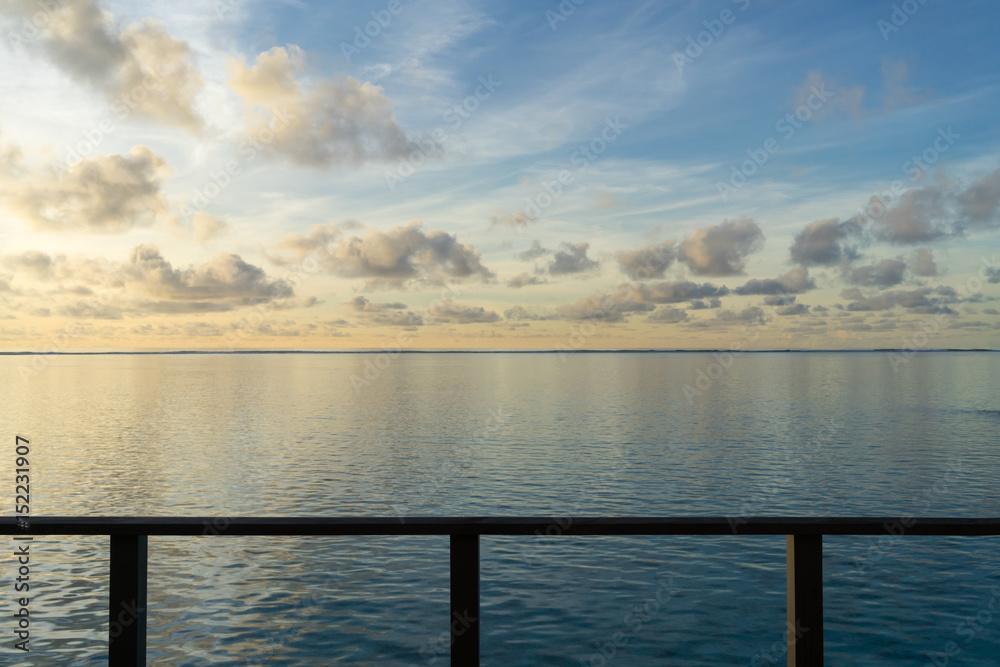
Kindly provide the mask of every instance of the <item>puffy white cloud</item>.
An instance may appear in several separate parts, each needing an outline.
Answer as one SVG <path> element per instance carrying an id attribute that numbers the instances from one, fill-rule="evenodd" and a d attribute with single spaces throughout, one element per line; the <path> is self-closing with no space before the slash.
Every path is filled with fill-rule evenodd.
<path id="1" fill-rule="evenodd" d="M 428 316 L 436 321 L 462 324 L 481 323 L 491 323 L 499 321 L 500 317 L 496 312 L 487 310 L 480 306 L 471 306 L 457 303 L 451 300 L 445 300 L 432 305 L 428 310 Z"/>
<path id="2" fill-rule="evenodd" d="M 531 261 L 550 253 L 551 251 L 542 246 L 538 240 L 533 240 L 529 249 L 515 255 L 515 258 L 522 261 Z"/>
<path id="3" fill-rule="evenodd" d="M 414 327 L 424 325 L 424 320 L 419 314 L 406 310 L 406 304 L 395 302 L 378 303 L 372 302 L 362 295 L 348 301 L 347 305 L 353 310 L 363 315 L 360 323 L 377 326 L 391 326 Z"/>
<path id="4" fill-rule="evenodd" d="M 678 323 L 687 321 L 688 317 L 686 310 L 670 307 L 661 307 L 649 315 L 648 321 L 659 323 Z"/>
<path id="5" fill-rule="evenodd" d="M 526 272 L 522 272 L 507 280 L 506 285 L 512 288 L 520 288 L 526 286 L 533 285 L 546 284 L 549 282 L 546 279 L 539 276 L 530 274 Z"/>
<path id="6" fill-rule="evenodd" d="M 158 216 L 167 214 L 167 204 L 161 189 L 161 180 L 169 171 L 164 160 L 146 146 L 134 146 L 127 155 L 103 155 L 85 159 L 60 173 L 41 171 L 10 182 L 2 195 L 14 213 L 39 230 L 52 231 L 81 231 L 101 233 L 123 232 L 134 227 L 151 225 Z"/>
<path id="7" fill-rule="evenodd" d="M 191 217 L 188 224 L 176 217 L 167 218 L 167 230 L 177 238 L 189 238 L 199 244 L 203 244 L 230 233 L 231 225 L 224 219 L 203 211 L 196 211 Z"/>
<path id="8" fill-rule="evenodd" d="M 190 46 L 166 33 L 158 22 L 147 20 L 118 29 L 110 13 L 101 9 L 97 0 L 74 0 L 70 2 L 48 3 L 45 12 L 48 18 L 40 27 L 39 47 L 52 62 L 72 76 L 102 92 L 117 105 L 127 104 L 124 114 L 134 113 L 167 124 L 198 131 L 203 121 L 194 109 L 194 100 L 204 84 L 201 75 L 194 64 Z M 31 0 L 8 0 L 0 5 L 0 11 L 19 18 L 33 16 L 40 6 Z"/>
<path id="9" fill-rule="evenodd" d="M 696 275 L 717 276 L 729 276 L 743 273 L 746 257 L 762 247 L 764 239 L 763 230 L 752 220 L 744 216 L 736 220 L 727 220 L 717 225 L 696 229 L 689 234 L 679 246 L 679 257 Z"/>
<path id="10" fill-rule="evenodd" d="M 913 188 L 903 193 L 899 203 L 885 211 L 884 215 L 878 218 L 872 227 L 875 237 L 880 240 L 895 244 L 905 244 L 926 243 L 947 236 L 950 232 L 948 222 L 944 218 L 946 207 L 946 193 L 940 186 L 931 186 L 923 188 Z"/>
<path id="11" fill-rule="evenodd" d="M 1000 225 L 1000 168 L 986 175 L 971 185 L 958 196 L 958 208 L 966 227 L 986 227 L 995 228 Z"/>
<path id="12" fill-rule="evenodd" d="M 585 242 L 576 244 L 562 242 L 559 246 L 547 268 L 548 272 L 553 275 L 560 275 L 593 271 L 599 268 L 599 262 L 591 259 L 587 256 L 589 244 Z"/>
<path id="13" fill-rule="evenodd" d="M 632 280 L 648 280 L 654 278 L 662 278 L 665 272 L 677 258 L 676 240 L 670 239 L 661 242 L 647 245 L 636 249 L 619 251 L 616 256 L 621 271 Z"/>
<path id="14" fill-rule="evenodd" d="M 511 308 L 504 311 L 504 319 L 514 321 L 533 321 L 555 319 L 557 316 L 531 311 L 520 305 L 516 305 Z"/>
<path id="15" fill-rule="evenodd" d="M 758 295 L 795 294 L 807 291 L 815 287 L 814 281 L 808 276 L 808 269 L 801 267 L 796 267 L 775 278 L 771 279 L 753 279 L 741 286 L 734 289 L 734 293 L 740 295 Z"/>
<path id="16" fill-rule="evenodd" d="M 951 314 L 955 312 L 945 304 L 958 302 L 953 289 L 945 286 L 935 288 L 925 287 L 907 291 L 888 291 L 866 296 L 857 288 L 844 289 L 841 293 L 841 297 L 852 301 L 847 306 L 847 311 L 871 311 L 888 310 L 900 306 L 912 313 L 925 314 L 946 313 Z"/>
<path id="17" fill-rule="evenodd" d="M 407 305 L 399 302 L 379 303 L 372 302 L 363 296 L 357 296 L 347 302 L 347 305 L 357 312 L 382 312 L 388 310 L 405 310 Z"/>
<path id="18" fill-rule="evenodd" d="M 909 267 L 915 275 L 925 277 L 938 276 L 938 268 L 934 260 L 933 251 L 928 248 L 919 248 L 914 250 L 913 255 L 909 262 Z"/>
<path id="19" fill-rule="evenodd" d="M 632 300 L 622 291 L 615 295 L 592 295 L 579 299 L 572 303 L 559 306 L 556 310 L 559 316 L 563 319 L 574 321 L 587 320 L 609 322 L 620 322 L 624 320 L 624 314 L 635 312 L 647 312 L 654 309 L 653 305 Z"/>
<path id="20" fill-rule="evenodd" d="M 637 283 L 627 287 L 627 292 L 631 300 L 643 303 L 668 304 L 707 298 L 717 298 L 729 294 L 729 289 L 724 286 L 717 286 L 710 283 L 699 284 L 688 281 L 671 282 L 666 281 L 657 283 Z"/>
<path id="21" fill-rule="evenodd" d="M 308 236 L 290 234 L 273 246 L 278 255 L 272 258 L 282 264 L 313 254 L 320 267 L 332 274 L 347 278 L 366 278 L 371 289 L 390 286 L 400 287 L 409 282 L 441 284 L 446 280 L 460 280 L 477 279 L 486 283 L 495 280 L 495 274 L 482 264 L 480 252 L 472 245 L 459 242 L 456 237 L 441 230 L 425 232 L 419 222 L 394 227 L 387 231 L 371 230 L 365 237 L 355 236 L 344 237 L 334 224 L 315 226 Z"/>
<path id="22" fill-rule="evenodd" d="M 84 256 L 49 255 L 36 251 L 3 256 L 3 265 L 11 269 L 16 280 L 27 288 L 47 287 L 49 296 L 61 314 L 76 317 L 114 319 L 146 313 L 173 314 L 220 312 L 258 304 L 284 301 L 294 296 L 293 287 L 285 281 L 270 279 L 262 269 L 246 262 L 236 254 L 221 253 L 204 263 L 176 269 L 153 245 L 140 245 L 132 248 L 127 261 L 118 263 Z"/>
<path id="23" fill-rule="evenodd" d="M 258 55 L 251 66 L 245 58 L 229 60 L 230 85 L 247 106 L 247 135 L 258 136 L 266 129 L 274 131 L 270 147 L 299 165 L 320 168 L 345 165 L 357 166 L 368 162 L 398 159 L 409 153 L 413 146 L 394 118 L 392 105 L 380 87 L 348 76 L 338 80 L 319 80 L 308 90 L 303 90 L 298 78 L 305 65 L 303 52 L 299 47 L 293 45 L 286 47 L 276 47 Z"/>
<path id="24" fill-rule="evenodd" d="M 790 250 L 793 261 L 806 266 L 838 264 L 842 261 L 851 261 L 857 257 L 857 252 L 852 246 L 844 242 L 857 227 L 848 222 L 843 222 L 836 218 L 815 221 L 807 225 L 803 231 L 796 235 Z"/>
<path id="25" fill-rule="evenodd" d="M 895 286 L 903 281 L 906 268 L 906 263 L 900 259 L 885 259 L 869 265 L 854 266 L 845 271 L 844 277 L 847 283 L 868 287 L 885 288 Z"/>

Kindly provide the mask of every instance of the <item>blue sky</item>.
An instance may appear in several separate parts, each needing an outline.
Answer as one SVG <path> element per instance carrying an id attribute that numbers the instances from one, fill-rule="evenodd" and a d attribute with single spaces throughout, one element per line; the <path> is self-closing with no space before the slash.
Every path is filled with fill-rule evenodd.
<path id="1" fill-rule="evenodd" d="M 994 347 L 1000 325 L 1000 246 L 997 6 L 987 2 L 596 2 L 296 2 L 290 1 L 128 2 L 12 0 L 1 9 L 0 157 L 0 346 L 7 348 L 366 348 L 386 345 L 471 348 L 905 347 Z"/>

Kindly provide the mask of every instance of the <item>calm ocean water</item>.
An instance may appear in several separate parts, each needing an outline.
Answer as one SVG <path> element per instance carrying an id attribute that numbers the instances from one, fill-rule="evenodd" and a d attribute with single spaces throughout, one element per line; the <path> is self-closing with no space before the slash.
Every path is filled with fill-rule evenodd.
<path id="1" fill-rule="evenodd" d="M 728 515 L 867 515 L 1000 516 L 1000 353 L 922 353 L 894 369 L 884 353 L 747 353 L 723 369 L 709 353 L 503 354 L 342 354 L 57 356 L 25 378 L 31 358 L 0 355 L 0 415 L 10 444 L 0 464 L 13 503 L 14 434 L 31 438 L 31 514 L 40 515 Z M 482 538 L 482 654 L 487 665 L 784 665 L 784 537 Z M 448 618 L 447 538 L 200 538 L 150 538 L 149 625 L 150 665 L 447 665 L 447 643 L 440 638 Z M 953 653 L 936 664 L 996 665 L 1000 659 L 1000 539 L 887 537 L 824 538 L 826 652 L 829 665 L 925 665 L 954 641 Z M 12 557 L 0 561 L 4 626 L 0 664 L 106 665 L 108 538 L 38 538 L 32 546 L 32 651 L 26 658 L 13 649 Z M 601 653 L 617 632 L 628 644 Z"/>

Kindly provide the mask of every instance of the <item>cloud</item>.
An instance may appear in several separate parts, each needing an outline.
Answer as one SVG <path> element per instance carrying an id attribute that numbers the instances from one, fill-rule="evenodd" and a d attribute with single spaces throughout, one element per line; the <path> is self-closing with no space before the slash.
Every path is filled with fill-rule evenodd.
<path id="1" fill-rule="evenodd" d="M 303 90 L 297 78 L 305 67 L 304 54 L 298 46 L 275 47 L 258 55 L 250 66 L 244 57 L 228 60 L 229 84 L 242 99 L 247 109 L 246 133 L 250 136 L 258 136 L 266 129 L 276 129 L 271 147 L 298 165 L 319 168 L 348 165 L 357 166 L 370 162 L 382 162 L 400 158 L 408 154 L 413 146 L 394 118 L 392 104 L 380 87 L 348 76 L 338 80 L 320 79 L 308 90 Z"/>
<path id="2" fill-rule="evenodd" d="M 465 324 L 478 323 L 492 323 L 500 320 L 500 316 L 495 311 L 488 311 L 482 307 L 465 305 L 456 303 L 451 300 L 445 300 L 432 306 L 428 310 L 428 316 L 437 321 Z"/>
<path id="3" fill-rule="evenodd" d="M 606 190 L 600 190 L 596 193 L 598 196 L 598 200 L 593 207 L 598 210 L 612 210 L 618 208 L 629 206 L 628 202 L 616 199 L 612 193 Z"/>
<path id="4" fill-rule="evenodd" d="M 717 225 L 696 229 L 689 234 L 679 246 L 679 258 L 686 263 L 695 274 L 709 276 L 729 276 L 743 273 L 746 257 L 762 247 L 764 239 L 763 230 L 752 220 L 744 216 L 736 220 L 727 220 Z"/>
<path id="5" fill-rule="evenodd" d="M 925 243 L 945 238 L 962 236 L 970 232 L 989 230 L 1000 228 L 1000 169 L 987 174 L 965 187 L 942 177 L 936 182 L 920 188 L 913 188 L 902 193 L 897 203 L 887 209 L 882 199 L 873 198 L 870 208 L 884 212 L 871 224 L 871 233 L 875 239 L 898 245 Z"/>
<path id="6" fill-rule="evenodd" d="M 986 270 L 987 282 L 994 284 L 1000 283 L 1000 269 L 993 267 L 987 267 Z"/>
<path id="7" fill-rule="evenodd" d="M 903 282 L 906 263 L 900 259 L 885 259 L 870 265 L 856 266 L 845 271 L 844 278 L 847 283 L 867 287 L 889 288 Z"/>
<path id="8" fill-rule="evenodd" d="M 1000 169 L 999 169 L 979 179 L 958 196 L 958 206 L 960 214 L 969 226 L 996 227 L 1000 224 Z"/>
<path id="9" fill-rule="evenodd" d="M 596 270 L 599 266 L 598 262 L 587 257 L 589 246 L 586 242 L 575 244 L 563 242 L 555 253 L 552 260 L 548 266 L 548 272 L 553 275 L 559 275 L 585 272 Z"/>
<path id="10" fill-rule="evenodd" d="M 728 310 L 722 310 L 717 313 L 715 320 L 718 322 L 728 323 L 745 322 L 750 322 L 756 324 L 763 324 L 766 320 L 766 315 L 764 310 L 756 306 L 751 306 L 736 312 Z"/>
<path id="11" fill-rule="evenodd" d="M 889 291 L 866 297 L 858 288 L 849 288 L 841 292 L 841 297 L 852 301 L 847 306 L 847 311 L 868 311 L 889 310 L 899 306 L 904 308 L 913 313 L 926 314 L 946 313 L 951 315 L 955 312 L 944 304 L 958 302 L 953 289 L 943 286 L 936 288 L 925 287 L 907 291 Z"/>
<path id="12" fill-rule="evenodd" d="M 752 279 L 743 285 L 732 290 L 739 295 L 756 295 L 795 294 L 805 292 L 815 287 L 815 283 L 808 275 L 808 269 L 801 267 L 795 267 L 776 278 L 770 279 Z"/>
<path id="13" fill-rule="evenodd" d="M 581 298 L 572 303 L 559 306 L 556 311 L 562 319 L 574 321 L 587 320 L 593 320 L 611 323 L 624 321 L 624 314 L 634 312 L 648 312 L 654 309 L 653 305 L 642 303 L 628 299 L 623 292 L 613 296 L 609 295 L 592 295 Z"/>
<path id="14" fill-rule="evenodd" d="M 377 326 L 393 326 L 414 327 L 424 325 L 424 320 L 419 314 L 406 310 L 406 304 L 397 302 L 377 303 L 372 302 L 363 296 L 358 296 L 345 303 L 354 311 L 362 314 L 362 323 Z"/>
<path id="15" fill-rule="evenodd" d="M 885 86 L 884 105 L 886 111 L 891 111 L 900 107 L 923 101 L 927 96 L 916 93 L 907 83 L 909 75 L 908 64 L 903 60 L 895 61 L 885 60 L 881 68 Z"/>
<path id="16" fill-rule="evenodd" d="M 925 277 L 935 276 L 939 275 L 937 266 L 933 257 L 933 251 L 928 248 L 919 248 L 914 250 L 913 255 L 909 262 L 909 266 L 911 270 L 915 275 Z"/>
<path id="17" fill-rule="evenodd" d="M 39 251 L 26 251 L 17 255 L 3 255 L 3 264 L 6 269 L 19 273 L 28 275 L 37 281 L 45 281 L 52 278 L 54 263 L 53 258 L 47 254 Z"/>
<path id="18" fill-rule="evenodd" d="M 387 231 L 371 230 L 365 237 L 353 236 L 344 237 L 333 223 L 314 227 L 308 236 L 294 234 L 287 236 L 272 247 L 278 252 L 277 261 L 288 263 L 291 257 L 299 261 L 311 253 L 316 253 L 316 260 L 322 268 L 331 274 L 347 278 L 367 278 L 371 288 L 390 286 L 400 287 L 408 282 L 440 284 L 446 280 L 478 279 L 483 282 L 495 281 L 495 274 L 482 264 L 480 252 L 472 245 L 460 243 L 456 237 L 441 230 L 425 232 L 418 221 L 402 226 L 396 226 Z"/>
<path id="19" fill-rule="evenodd" d="M 311 254 L 316 253 L 326 253 L 331 244 L 341 236 L 341 228 L 333 222 L 314 226 L 306 236 L 296 232 L 289 234 L 273 245 L 274 253 L 269 253 L 268 257 L 277 264 L 282 266 L 301 261 Z"/>
<path id="20" fill-rule="evenodd" d="M 534 221 L 537 217 L 528 215 L 524 210 L 520 210 L 511 212 L 507 212 L 498 210 L 490 217 L 491 225 L 495 225 L 506 226 L 516 228 L 524 227 L 529 222 Z"/>
<path id="21" fill-rule="evenodd" d="M 538 276 L 530 274 L 526 272 L 523 272 L 505 281 L 507 286 L 513 288 L 519 288 L 531 285 L 548 284 L 548 280 Z"/>
<path id="22" fill-rule="evenodd" d="M 538 240 L 533 240 L 530 248 L 529 249 L 515 255 L 515 258 L 522 261 L 531 261 L 545 255 L 550 253 L 551 251 L 542 246 Z"/>
<path id="23" fill-rule="evenodd" d="M 164 258 L 156 247 L 148 245 L 140 245 L 133 248 L 123 271 L 126 284 L 131 288 L 144 292 L 152 297 L 178 302 L 187 302 L 215 300 L 243 305 L 250 305 L 294 296 L 292 288 L 285 280 L 269 280 L 263 270 L 242 260 L 241 256 L 221 252 L 205 264 L 177 270 Z"/>
<path id="24" fill-rule="evenodd" d="M 145 146 L 134 146 L 127 155 L 104 155 L 82 160 L 59 175 L 46 171 L 10 183 L 3 194 L 14 212 L 38 230 L 51 231 L 82 231 L 98 233 L 116 233 L 126 231 L 134 227 L 150 225 L 159 216 L 167 213 L 167 204 L 161 189 L 161 178 L 169 173 L 165 160 Z"/>
<path id="25" fill-rule="evenodd" d="M 865 88 L 859 85 L 849 87 L 835 84 L 828 80 L 819 72 L 811 71 L 804 82 L 796 89 L 794 105 L 797 110 L 804 105 L 809 112 L 807 118 L 813 120 L 820 120 L 835 115 L 838 111 L 842 111 L 853 117 L 857 118 L 864 115 L 862 104 Z"/>
<path id="26" fill-rule="evenodd" d="M 504 319 L 514 321 L 534 321 L 554 319 L 553 316 L 530 311 L 520 305 L 516 305 L 504 312 Z"/>
<path id="27" fill-rule="evenodd" d="M 670 307 L 661 307 L 649 315 L 648 321 L 659 323 L 677 323 L 686 321 L 688 317 L 686 310 Z"/>
<path id="28" fill-rule="evenodd" d="M 678 282 L 638 283 L 628 287 L 627 292 L 630 299 L 642 303 L 669 304 L 699 299 L 726 296 L 730 290 L 724 286 L 717 286 L 710 283 L 699 284 L 688 281 Z"/>
<path id="29" fill-rule="evenodd" d="M 96 0 L 76 0 L 65 3 L 46 3 L 48 20 L 40 28 L 39 47 L 49 59 L 64 71 L 103 93 L 126 115 L 134 113 L 163 123 L 198 131 L 203 121 L 194 109 L 194 100 L 204 83 L 194 63 L 191 48 L 184 42 L 173 38 L 163 30 L 161 23 L 147 19 L 120 29 L 116 27 L 111 14 L 101 9 Z M 11 0 L 4 3 L 4 11 L 18 17 L 32 17 L 39 9 L 38 3 L 27 0 Z"/>
<path id="30" fill-rule="evenodd" d="M 23 152 L 17 144 L 5 139 L 3 130 L 0 128 L 0 177 L 5 177 L 9 178 L 14 176 L 18 173 L 23 156 Z"/>
<path id="31" fill-rule="evenodd" d="M 849 223 L 845 223 L 836 218 L 815 221 L 806 226 L 804 230 L 795 236 L 794 241 L 790 249 L 792 261 L 806 266 L 838 264 L 842 261 L 853 261 L 857 256 L 856 250 L 843 242 L 855 228 Z"/>
<path id="32" fill-rule="evenodd" d="M 929 186 L 922 188 L 913 188 L 903 193 L 898 204 L 887 210 L 873 225 L 873 233 L 877 239 L 894 244 L 905 244 L 926 243 L 949 235 L 948 225 L 941 219 L 945 216 L 946 193 L 940 186 Z"/>
<path id="33" fill-rule="evenodd" d="M 346 302 L 352 309 L 358 312 L 382 312 L 388 310 L 405 310 L 407 306 L 405 304 L 397 302 L 385 303 L 376 303 L 369 301 L 365 296 L 358 296 Z"/>
<path id="34" fill-rule="evenodd" d="M 776 313 L 780 316 L 792 316 L 809 313 L 809 306 L 801 303 L 796 303 L 776 308 Z"/>
<path id="35" fill-rule="evenodd" d="M 624 250 L 617 253 L 616 258 L 622 272 L 632 280 L 648 280 L 654 278 L 663 278 L 665 272 L 677 258 L 676 241 L 672 239 L 653 244 L 650 244 L 634 250 Z"/>
<path id="36" fill-rule="evenodd" d="M 246 262 L 236 254 L 220 253 L 204 263 L 176 269 L 153 245 L 137 245 L 131 251 L 126 262 L 116 262 L 83 256 L 49 255 L 34 250 L 3 257 L 4 266 L 13 269 L 18 280 L 51 285 L 48 296 L 61 314 L 73 317 L 111 319 L 146 313 L 175 314 L 229 311 L 241 307 L 290 299 L 294 294 L 292 286 L 284 280 L 273 280 L 260 268 Z"/>
<path id="37" fill-rule="evenodd" d="M 704 300 L 698 299 L 691 300 L 688 307 L 688 310 L 692 310 L 713 309 L 721 307 L 721 300 L 717 298 L 710 298 L 707 304 Z"/>
<path id="38" fill-rule="evenodd" d="M 231 227 L 226 220 L 203 211 L 197 211 L 191 217 L 189 225 L 175 217 L 169 217 L 167 223 L 167 229 L 174 236 L 180 238 L 189 238 L 200 244 L 204 244 L 211 240 L 224 236 L 231 231 Z"/>

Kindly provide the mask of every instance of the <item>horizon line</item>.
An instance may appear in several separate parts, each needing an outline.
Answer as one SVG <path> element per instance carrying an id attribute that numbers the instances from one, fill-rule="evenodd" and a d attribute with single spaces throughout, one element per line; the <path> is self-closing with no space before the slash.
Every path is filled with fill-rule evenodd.
<path id="1" fill-rule="evenodd" d="M 930 348 L 924 349 L 902 348 L 770 348 L 733 350 L 725 348 L 632 348 L 610 349 L 467 349 L 444 348 L 413 349 L 407 350 L 384 347 L 380 348 L 339 349 L 290 349 L 261 349 L 223 350 L 203 349 L 71 351 L 0 351 L 0 356 L 68 356 L 91 355 L 181 355 L 204 354 L 371 354 L 380 353 L 403 354 L 509 354 L 514 353 L 537 354 L 597 354 L 620 353 L 721 353 L 726 352 L 734 354 L 751 353 L 861 353 L 883 352 L 892 353 L 961 352 L 1000 352 L 999 348 Z"/>

